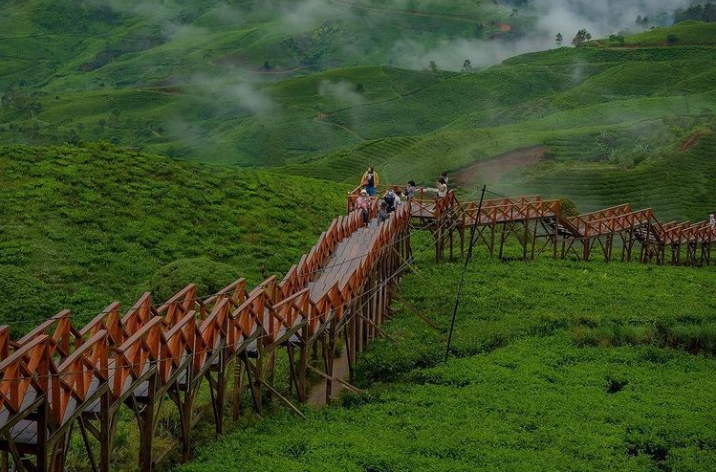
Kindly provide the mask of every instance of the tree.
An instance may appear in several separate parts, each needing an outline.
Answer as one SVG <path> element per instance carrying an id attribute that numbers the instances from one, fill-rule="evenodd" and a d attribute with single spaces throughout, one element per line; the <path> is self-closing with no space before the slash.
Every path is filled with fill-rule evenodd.
<path id="1" fill-rule="evenodd" d="M 473 33 L 475 37 L 480 38 L 482 38 L 485 30 L 485 26 L 481 23 L 476 23 Z"/>
<path id="2" fill-rule="evenodd" d="M 563 46 L 563 43 L 564 39 L 562 33 L 557 33 L 555 40 L 558 48 Z"/>
<path id="3" fill-rule="evenodd" d="M 625 43 L 625 39 L 623 35 L 619 34 L 613 34 L 609 36 L 609 42 L 614 43 L 616 43 L 620 45 L 624 45 Z"/>
<path id="4" fill-rule="evenodd" d="M 469 72 L 473 71 L 473 68 L 469 59 L 466 59 L 464 62 L 462 69 L 463 72 Z"/>
<path id="5" fill-rule="evenodd" d="M 431 60 L 429 64 L 429 69 L 434 73 L 439 71 L 439 69 L 435 61 L 433 60 Z"/>
<path id="6" fill-rule="evenodd" d="M 580 29 L 573 39 L 572 44 L 576 47 L 581 47 L 585 45 L 592 39 L 592 35 L 587 30 L 583 28 L 584 29 Z"/>
<path id="7" fill-rule="evenodd" d="M 364 85 L 362 83 L 358 83 L 355 88 L 355 92 L 361 94 L 363 94 L 365 91 Z"/>
<path id="8" fill-rule="evenodd" d="M 676 34 L 672 33 L 671 33 L 667 35 L 666 39 L 668 44 L 676 44 L 679 40 L 678 36 Z"/>

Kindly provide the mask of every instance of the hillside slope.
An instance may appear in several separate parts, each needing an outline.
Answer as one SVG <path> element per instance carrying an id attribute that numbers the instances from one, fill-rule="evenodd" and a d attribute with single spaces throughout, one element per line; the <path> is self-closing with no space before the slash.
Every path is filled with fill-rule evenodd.
<path id="1" fill-rule="evenodd" d="M 481 73 L 443 76 L 440 81 L 404 98 L 376 104 L 364 104 L 359 108 L 365 120 L 357 122 L 339 121 L 369 140 L 339 150 L 320 153 L 310 162 L 287 167 L 290 173 L 315 175 L 338 179 L 347 178 L 368 162 L 380 166 L 389 179 L 401 182 L 410 178 L 427 181 L 444 169 L 454 171 L 522 147 L 546 145 L 553 160 L 611 163 L 640 145 L 680 144 L 692 129 L 711 124 L 716 110 L 715 49 L 709 45 L 629 48 L 566 48 L 518 56 Z M 373 130 L 392 126 L 398 136 L 378 136 Z M 602 146 L 599 137 L 605 133 L 612 136 L 607 149 Z M 715 38 L 716 24 L 700 26 Z M 398 131 L 397 126 L 421 131 L 412 133 Z M 429 123 L 434 130 L 420 129 L 422 123 Z M 425 106 L 425 114 L 420 113 L 417 103 Z M 679 127 L 685 128 L 681 134 L 673 132 Z M 342 111 L 335 119 L 349 114 Z"/>
<path id="2" fill-rule="evenodd" d="M 307 422 L 287 413 L 230 434 L 225 440 L 201 449 L 198 460 L 177 469 L 186 472 L 242 469 L 256 471 L 472 471 L 476 470 L 653 472 L 658 470 L 707 471 L 716 467 L 716 437 L 712 428 L 714 400 L 712 396 L 716 321 L 711 301 L 716 294 L 713 268 L 658 267 L 628 264 L 579 263 L 544 259 L 531 263 L 506 263 L 484 258 L 480 249 L 469 271 L 455 333 L 453 359 L 443 363 L 445 341 L 461 265 L 420 263 L 421 275 L 410 275 L 401 284 L 402 295 L 440 326 L 436 332 L 400 303 L 394 303 L 395 318 L 384 327 L 392 339 L 376 339 L 360 360 L 359 380 L 365 389 L 361 395 L 345 395 L 341 404 L 318 411 L 306 409 Z"/>
<path id="3" fill-rule="evenodd" d="M 0 127 L 0 136 L 6 141 L 24 143 L 54 143 L 107 140 L 117 144 L 199 160 L 247 165 L 275 164 L 296 154 L 354 142 L 341 130 L 310 121 L 318 112 L 316 105 L 307 108 L 284 102 L 280 90 L 272 90 L 276 80 L 344 67 L 397 65 L 426 68 L 430 60 L 417 51 L 428 51 L 458 38 L 466 41 L 519 38 L 521 25 L 530 23 L 530 17 L 510 18 L 512 10 L 506 6 L 462 0 L 446 4 L 424 0 L 414 2 L 365 0 L 355 1 L 323 0 L 289 1 L 224 0 L 110 1 L 29 0 L 24 2 L 12 0 L 0 4 L 0 93 L 4 98 L 0 121 L 12 124 Z M 305 135 L 270 148 L 265 145 L 265 140 Z M 512 24 L 512 31 L 503 34 L 497 26 L 506 20 Z M 458 56 L 460 67 L 465 58 Z"/>
<path id="4" fill-rule="evenodd" d="M 167 297 L 180 285 L 197 281 L 201 292 L 213 291 L 242 276 L 254 283 L 262 280 L 261 267 L 268 273 L 284 273 L 308 249 L 336 213 L 344 210 L 344 185 L 329 186 L 314 180 L 177 161 L 165 157 L 125 152 L 109 146 L 30 148 L 32 147 L 0 147 L 0 292 L 2 296 L 0 322 L 43 319 L 66 307 L 78 313 L 78 324 L 117 299 L 127 308 L 144 291 L 154 288 L 160 297 Z M 15 325 L 18 331 L 35 326 L 32 320 L 27 326 Z"/>

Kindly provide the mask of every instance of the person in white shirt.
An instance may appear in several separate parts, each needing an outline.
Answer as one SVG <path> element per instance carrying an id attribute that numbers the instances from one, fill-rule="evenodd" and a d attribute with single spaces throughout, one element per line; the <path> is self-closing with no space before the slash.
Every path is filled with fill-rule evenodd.
<path id="1" fill-rule="evenodd" d="M 424 190 L 431 192 L 436 193 L 436 199 L 438 199 L 446 197 L 448 193 L 448 187 L 447 182 L 444 177 L 440 177 L 437 182 L 437 188 L 427 188 Z"/>

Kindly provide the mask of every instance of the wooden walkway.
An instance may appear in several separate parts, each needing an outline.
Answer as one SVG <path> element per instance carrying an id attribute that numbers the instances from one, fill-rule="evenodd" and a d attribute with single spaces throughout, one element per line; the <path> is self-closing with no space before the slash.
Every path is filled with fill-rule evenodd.
<path id="1" fill-rule="evenodd" d="M 460 239 L 460 253 L 464 253 L 467 230 L 475 229 L 475 240 L 487 246 L 491 254 L 503 259 L 506 242 L 511 238 L 522 247 L 522 259 L 529 260 L 545 252 L 552 253 L 553 257 L 567 258 L 573 255 L 587 262 L 597 253 L 602 255 L 605 261 L 610 262 L 617 256 L 624 262 L 635 260 L 645 263 L 654 262 L 658 264 L 710 265 L 713 261 L 711 250 L 716 241 L 716 228 L 703 221 L 697 223 L 685 222 L 660 223 L 652 209 L 636 210 L 625 204 L 578 216 L 564 216 L 560 200 L 544 200 L 538 196 L 493 199 L 484 201 L 481 208 L 478 202 L 459 202 L 453 191 L 439 201 L 420 191 L 410 203 L 413 228 L 431 230 L 436 240 L 436 259 L 441 260 L 448 248 L 452 260 L 454 256 L 455 235 Z M 355 189 L 348 197 L 349 204 L 357 198 L 359 189 Z"/>
<path id="2" fill-rule="evenodd" d="M 549 250 L 555 258 L 575 254 L 586 261 L 598 248 L 609 262 L 615 249 L 621 249 L 621 260 L 630 261 L 638 245 L 640 262 L 700 265 L 711 263 L 711 248 L 716 240 L 716 230 L 704 222 L 659 222 L 650 209 L 634 211 L 628 204 L 576 217 L 563 217 L 560 202 L 533 197 L 506 198 L 476 202 L 459 202 L 453 191 L 440 200 L 424 194 L 402 205 L 382 225 L 377 222 L 378 201 L 373 203 L 367 227 L 359 211 L 351 211 L 358 192 L 348 194 L 349 214 L 336 218 L 314 246 L 281 280 L 271 277 L 250 291 L 242 278 L 211 297 L 199 297 L 191 284 L 165 302 L 157 304 L 147 292 L 126 312 L 115 301 L 82 328 L 74 325 L 71 311 L 60 312 L 17 341 L 10 338 L 10 327 L 0 326 L 0 447 L 3 471 L 64 471 L 71 435 L 79 434 L 94 471 L 109 471 L 118 419 L 122 410 L 131 411 L 140 432 L 139 468 L 146 472 L 162 459 L 165 451 L 156 451 L 152 443 L 157 430 L 159 407 L 166 401 L 173 405 L 181 422 L 178 440 L 185 460 L 191 457 L 191 433 L 199 414 L 199 389 L 208 389 L 216 434 L 223 434 L 224 408 L 230 401 L 235 420 L 242 414 L 240 398 L 248 391 L 255 411 L 260 413 L 266 400 L 280 401 L 300 415 L 293 402 L 307 401 L 307 372 L 314 372 L 324 381 L 327 402 L 336 383 L 353 390 L 351 384 L 333 376 L 334 356 L 338 340 L 343 340 L 351 377 L 356 359 L 371 339 L 385 335 L 380 327 L 387 318 L 391 294 L 411 257 L 410 234 L 415 229 L 429 230 L 435 236 L 436 258 L 440 261 L 448 249 L 452 258 L 457 235 L 463 253 L 467 234 L 503 258 L 506 239 L 513 237 L 521 246 L 525 260 Z M 289 393 L 274 388 L 276 355 L 282 349 L 289 360 Z"/>
<path id="3" fill-rule="evenodd" d="M 10 339 L 8 326 L 0 326 L 0 446 L 3 471 L 64 471 L 71 434 L 78 431 L 94 471 L 109 471 L 118 418 L 123 408 L 132 412 L 140 432 L 139 469 L 149 472 L 166 451 L 155 451 L 152 443 L 157 430 L 159 406 L 167 400 L 175 406 L 181 424 L 179 441 L 185 461 L 191 457 L 191 433 L 199 415 L 198 394 L 201 387 L 209 391 L 216 432 L 223 433 L 223 413 L 226 403 L 231 400 L 235 419 L 242 415 L 240 398 L 249 391 L 255 410 L 260 413 L 267 398 L 284 403 L 298 413 L 292 401 L 306 402 L 308 390 L 307 371 L 317 372 L 324 380 L 327 401 L 336 382 L 348 383 L 333 376 L 334 355 L 338 339 L 344 338 L 350 369 L 369 340 L 377 336 L 386 317 L 390 291 L 396 284 L 410 253 L 409 224 L 411 215 L 406 205 L 381 224 L 377 224 L 377 202 L 371 209 L 371 222 L 366 228 L 358 211 L 335 219 L 313 248 L 281 280 L 271 277 L 249 292 L 242 278 L 211 297 L 197 297 L 195 285 L 190 285 L 162 304 L 155 304 L 150 293 L 145 294 L 125 313 L 117 302 L 111 304 L 86 326 L 75 327 L 71 311 L 60 312 L 17 341 Z M 290 363 L 289 395 L 274 388 L 276 352 L 285 349 Z M 311 357 L 323 359 L 317 367 L 308 363 Z"/>

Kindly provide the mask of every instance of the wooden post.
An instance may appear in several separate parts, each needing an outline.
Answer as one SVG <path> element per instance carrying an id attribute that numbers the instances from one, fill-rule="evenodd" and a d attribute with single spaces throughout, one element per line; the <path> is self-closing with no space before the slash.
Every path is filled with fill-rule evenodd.
<path id="1" fill-rule="evenodd" d="M 333 370 L 335 353 L 336 335 L 336 321 L 334 317 L 330 324 L 326 349 L 324 350 L 326 374 L 330 377 L 333 377 Z M 331 402 L 332 390 L 332 382 L 331 378 L 326 378 L 326 394 L 325 399 L 327 404 Z"/>
<path id="2" fill-rule="evenodd" d="M 241 404 L 244 387 L 243 380 L 243 365 L 239 357 L 237 355 L 234 366 L 234 387 L 233 394 L 232 417 L 234 421 L 238 421 L 240 417 L 242 408 Z"/>
<path id="3" fill-rule="evenodd" d="M 100 402 L 100 436 L 99 440 L 100 444 L 100 472 L 109 472 L 110 468 L 111 444 L 111 427 L 110 412 L 111 402 L 109 388 L 101 397 Z"/>
<path id="4" fill-rule="evenodd" d="M 36 444 L 37 457 L 36 468 L 38 472 L 48 472 L 47 449 L 47 433 L 48 419 L 50 414 L 48 400 L 46 397 L 39 408 L 39 412 L 37 422 L 37 446 Z"/>
<path id="5" fill-rule="evenodd" d="M 142 472 L 151 472 L 153 464 L 152 461 L 152 445 L 154 433 L 154 409 L 157 378 L 157 374 L 153 373 L 148 381 L 148 385 L 147 402 L 140 414 L 141 419 L 140 424 L 141 431 L 140 446 L 140 465 Z"/>
<path id="6" fill-rule="evenodd" d="M 494 257 L 495 242 L 497 229 L 496 228 L 496 223 L 493 219 L 493 221 L 490 228 L 490 242 L 489 246 L 490 258 Z"/>
<path id="7" fill-rule="evenodd" d="M 506 223 L 501 224 L 501 232 L 500 245 L 498 258 L 501 260 L 503 259 L 504 250 L 504 246 L 506 238 Z"/>

